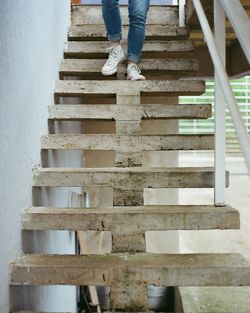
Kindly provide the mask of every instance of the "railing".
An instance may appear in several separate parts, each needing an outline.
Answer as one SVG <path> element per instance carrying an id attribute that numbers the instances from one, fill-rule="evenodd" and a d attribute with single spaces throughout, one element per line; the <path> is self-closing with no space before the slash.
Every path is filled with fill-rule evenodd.
<path id="1" fill-rule="evenodd" d="M 213 34 L 202 6 L 200 0 L 192 0 L 204 35 L 215 70 L 215 197 L 214 201 L 217 206 L 225 205 L 225 158 L 226 154 L 225 150 L 225 103 L 227 103 L 234 125 L 249 171 L 250 171 L 250 139 L 239 110 L 238 105 L 230 84 L 229 78 L 225 69 L 225 55 L 226 39 L 225 12 L 229 19 L 246 56 L 250 64 L 250 21 L 243 7 L 239 0 L 214 0 L 214 36 Z M 185 13 L 185 0 L 179 0 L 179 20 L 180 26 L 183 26 Z"/>

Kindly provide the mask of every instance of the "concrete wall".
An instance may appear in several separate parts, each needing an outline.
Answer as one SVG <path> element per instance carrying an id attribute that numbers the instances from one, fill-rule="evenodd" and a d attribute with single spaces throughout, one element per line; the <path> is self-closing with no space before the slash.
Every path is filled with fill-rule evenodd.
<path id="1" fill-rule="evenodd" d="M 0 156 L 1 198 L 0 213 L 0 280 L 1 284 L 0 303 L 0 313 L 9 313 L 8 265 L 11 259 L 22 251 L 21 227 L 21 209 L 32 204 L 32 167 L 40 162 L 40 136 L 47 133 L 47 106 L 53 102 L 53 94 L 54 82 L 58 77 L 58 68 L 62 55 L 63 44 L 66 39 L 67 28 L 70 24 L 70 1 L 46 0 L 35 0 L 31 1 L 21 0 L 1 0 L 0 21 L 0 104 L 1 108 L 0 123 L 0 141 L 1 145 Z M 75 288 L 69 287 L 60 287 L 23 289 L 19 288 L 10 288 L 11 301 L 14 309 L 52 310 L 64 312 L 75 311 Z M 43 252 L 74 253 L 74 235 L 66 233 L 54 234 L 27 234 L 23 237 L 29 239 L 29 243 L 23 246 L 25 252 L 37 252 L 36 245 Z M 62 190 L 53 194 L 47 191 L 36 191 L 35 196 L 35 201 L 42 204 L 53 203 L 59 205 L 67 205 L 69 190 Z M 81 158 L 76 155 L 72 156 L 65 155 L 61 160 L 67 164 L 79 166 Z M 49 154 L 47 163 L 57 165 L 58 156 Z M 61 131 L 59 123 L 56 127 L 56 131 Z M 64 292 L 59 297 L 59 291 Z"/>

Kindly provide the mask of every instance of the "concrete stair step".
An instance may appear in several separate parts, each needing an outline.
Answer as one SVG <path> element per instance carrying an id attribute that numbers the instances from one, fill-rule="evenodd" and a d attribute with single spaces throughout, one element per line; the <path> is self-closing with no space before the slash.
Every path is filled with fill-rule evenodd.
<path id="1" fill-rule="evenodd" d="M 126 254 L 94 255 L 87 256 L 79 255 L 24 255 L 13 260 L 10 265 L 10 284 L 15 285 L 86 285 L 109 286 L 115 286 L 120 283 L 136 285 L 142 285 L 146 288 L 147 285 L 164 286 L 245 286 L 250 285 L 250 266 L 248 261 L 238 254 L 149 254 L 145 253 L 131 254 Z"/>
<path id="2" fill-rule="evenodd" d="M 72 18 L 72 25 L 92 25 L 90 24 L 99 25 L 103 25 L 102 9 L 100 5 L 84 5 L 73 5 L 71 14 Z M 148 25 L 154 24 L 165 25 L 178 25 L 179 21 L 178 10 L 177 6 L 153 6 L 151 5 L 148 12 L 147 21 Z M 120 11 L 122 19 L 124 25 L 129 25 L 128 10 L 128 5 L 120 5 Z"/>
<path id="3" fill-rule="evenodd" d="M 210 104 L 201 104 L 203 105 L 193 104 L 169 105 L 164 104 L 132 105 L 126 104 L 126 106 L 108 105 L 103 104 L 95 105 L 65 105 L 53 105 L 49 107 L 49 119 L 54 120 L 94 120 L 117 120 L 118 114 L 124 116 L 130 114 L 131 117 L 136 116 L 141 116 L 142 119 L 173 119 L 171 118 L 180 119 L 209 119 L 212 115 L 212 108 Z"/>
<path id="4" fill-rule="evenodd" d="M 128 190 L 142 190 L 145 188 L 210 188 L 214 187 L 214 168 L 208 167 L 194 167 L 160 168 L 130 167 L 126 168 L 111 168 L 38 168 L 34 169 L 33 182 L 33 187 L 41 187 L 45 186 L 50 187 L 79 187 L 83 186 L 112 187 L 121 191 Z M 226 171 L 226 187 L 229 183 L 229 173 Z"/>
<path id="5" fill-rule="evenodd" d="M 177 40 L 173 41 L 145 41 L 143 49 L 143 58 L 164 58 L 169 57 L 174 58 L 179 57 L 183 57 L 183 58 L 192 56 L 194 51 L 194 47 L 191 40 Z M 107 58 L 108 54 L 107 50 L 110 46 L 109 42 L 99 41 L 101 42 L 95 41 L 77 42 L 69 41 L 66 45 L 64 51 L 64 58 Z M 125 52 L 127 49 L 127 43 L 123 41 L 122 45 Z"/>
<path id="6" fill-rule="evenodd" d="M 210 134 L 191 135 L 186 134 L 184 135 L 177 134 L 161 135 L 154 135 L 122 136 L 111 134 L 86 134 L 82 135 L 74 134 L 57 134 L 53 135 L 47 135 L 42 137 L 41 145 L 43 149 L 77 150 L 98 150 L 115 151 L 122 147 L 122 152 L 138 152 L 138 147 L 143 151 L 156 151 L 179 150 L 210 150 L 214 149 L 214 135 Z"/>
<path id="7" fill-rule="evenodd" d="M 163 74 L 167 74 L 188 75 L 194 76 L 199 68 L 199 64 L 198 60 L 194 59 L 164 59 L 159 60 L 155 59 L 151 59 L 149 60 L 144 60 L 141 62 L 140 67 L 144 73 L 147 73 L 151 75 L 158 76 Z M 59 73 L 61 79 L 66 76 L 83 76 L 86 78 L 90 76 L 98 74 L 103 77 L 101 73 L 101 69 L 105 62 L 105 60 L 97 59 L 64 59 L 60 66 Z M 121 72 L 126 73 L 126 64 L 122 63 L 119 67 L 119 73 Z"/>
<path id="8" fill-rule="evenodd" d="M 184 313 L 236 313 L 250 313 L 250 287 L 181 287 L 179 289 L 184 311 Z"/>
<path id="9" fill-rule="evenodd" d="M 22 220 L 24 230 L 69 230 L 76 231 L 81 230 L 106 231 L 110 231 L 114 234 L 141 234 L 147 231 L 184 230 L 232 229 L 240 229 L 240 221 L 239 212 L 229 206 L 223 207 L 215 207 L 211 205 L 175 205 L 169 206 L 163 205 L 161 206 L 147 206 L 125 207 L 97 208 L 62 208 L 40 207 L 32 207 L 23 211 Z"/>
<path id="10" fill-rule="evenodd" d="M 131 92 L 131 94 L 140 92 L 145 95 L 152 95 L 150 94 L 159 95 L 199 95 L 205 92 L 205 85 L 204 81 L 192 80 L 169 80 L 149 81 L 151 80 L 141 81 L 113 80 L 111 84 L 110 81 L 104 80 L 64 80 L 66 81 L 61 80 L 56 82 L 55 93 L 55 97 L 78 97 L 86 95 L 102 95 L 119 94 L 117 93 L 123 94 L 125 90 Z"/>
<path id="11" fill-rule="evenodd" d="M 176 25 L 148 25 L 146 29 L 145 40 L 171 40 L 188 39 L 189 33 L 187 29 L 183 27 L 180 27 Z M 92 25 L 72 26 L 70 27 L 68 33 L 68 41 L 106 41 L 107 39 L 105 27 L 104 25 L 98 25 L 90 24 Z M 122 30 L 123 38 L 127 38 L 128 34 L 128 26 L 124 26 Z"/>

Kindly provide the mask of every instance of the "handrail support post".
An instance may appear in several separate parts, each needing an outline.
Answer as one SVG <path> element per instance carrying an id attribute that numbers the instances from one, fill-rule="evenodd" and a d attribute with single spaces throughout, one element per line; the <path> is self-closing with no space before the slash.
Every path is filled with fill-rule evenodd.
<path id="1" fill-rule="evenodd" d="M 225 111 L 225 98 L 221 87 L 219 82 L 219 78 L 217 73 L 215 70 L 215 100 L 214 98 L 215 112 L 215 181 L 214 198 L 215 206 L 225 206 L 225 188 L 226 180 L 225 176 L 226 166 L 226 134 Z M 226 62 L 226 42 L 225 13 L 223 8 L 219 0 L 214 0 L 214 28 L 215 42 L 223 64 L 225 68 Z"/>
<path id="2" fill-rule="evenodd" d="M 184 0 L 180 0 L 178 1 L 179 3 L 179 26 L 181 27 L 185 27 L 185 7 L 186 1 Z"/>

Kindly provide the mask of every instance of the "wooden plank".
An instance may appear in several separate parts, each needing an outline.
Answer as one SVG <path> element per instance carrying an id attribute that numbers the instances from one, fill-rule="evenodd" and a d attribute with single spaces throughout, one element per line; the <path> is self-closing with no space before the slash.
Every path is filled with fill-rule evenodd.
<path id="1" fill-rule="evenodd" d="M 143 254 L 136 254 L 90 255 L 92 256 L 70 255 L 24 255 L 12 261 L 10 265 L 10 284 L 15 285 L 88 285 L 109 286 L 124 280 L 124 273 L 127 273 L 125 282 L 138 283 L 144 282 L 145 285 L 166 286 L 244 286 L 250 285 L 250 268 L 249 263 L 240 255 L 234 254 Z"/>
<path id="2" fill-rule="evenodd" d="M 192 28 L 200 28 L 200 24 L 194 7 L 192 0 L 187 0 L 186 5 L 186 24 Z M 205 12 L 206 15 L 211 26 L 213 25 L 213 0 L 201 0 L 201 3 Z"/>
<path id="3" fill-rule="evenodd" d="M 178 134 L 160 135 L 137 135 L 137 136 L 105 134 L 86 134 L 82 135 L 64 134 L 57 134 L 53 135 L 47 135 L 42 137 L 41 145 L 43 149 L 79 150 L 100 150 L 115 151 L 120 150 L 125 153 L 130 151 L 130 153 L 139 151 L 156 151 L 179 150 L 212 150 L 214 147 L 214 135 L 206 134 L 193 135 L 186 134 L 182 135 Z"/>
<path id="4" fill-rule="evenodd" d="M 214 187 L 214 169 L 209 167 L 193 167 L 165 168 L 156 168 L 135 167 L 131 168 L 42 168 L 34 169 L 33 182 L 33 187 L 79 187 L 83 186 L 88 187 L 92 186 L 103 187 L 113 187 L 122 191 L 131 190 L 141 190 L 145 188 L 210 188 Z M 228 187 L 229 172 L 226 173 Z"/>
<path id="5" fill-rule="evenodd" d="M 185 313 L 204 313 L 202 312 L 211 313 L 250 313 L 250 287 L 183 287 L 179 288 L 184 310 Z"/>
<path id="6" fill-rule="evenodd" d="M 237 36 L 237 38 L 240 43 L 246 57 L 248 61 L 249 64 L 250 62 L 250 35 L 249 37 L 250 31 L 250 20 L 248 15 L 247 14 L 239 1 L 234 1 L 226 0 L 228 1 L 221 0 L 221 4 L 226 14 L 230 21 Z"/>
<path id="7" fill-rule="evenodd" d="M 91 119 L 106 120 L 115 120 L 118 114 L 123 115 L 130 113 L 130 117 L 136 116 L 140 114 L 142 119 L 169 119 L 173 118 L 190 119 L 206 119 L 212 117 L 212 109 L 210 104 L 204 104 L 200 105 L 196 104 L 190 104 L 172 105 L 164 104 L 132 105 L 126 104 L 126 107 L 119 107 L 116 105 L 69 105 L 63 104 L 65 105 L 54 105 L 49 107 L 49 119 L 56 120 L 87 120 Z"/>
<path id="8" fill-rule="evenodd" d="M 57 81 L 55 89 L 55 96 L 60 97 L 66 96 L 70 97 L 77 96 L 83 96 L 89 94 L 95 95 L 106 94 L 114 94 L 121 93 L 125 90 L 129 90 L 132 92 L 137 91 L 145 94 L 164 95 L 199 95 L 205 92 L 205 85 L 204 81 L 192 80 L 169 80 L 157 81 L 153 80 L 139 81 L 114 80 L 111 85 L 110 81 L 104 80 L 86 80 L 82 81 L 74 80 L 67 80 L 63 81 Z"/>
<path id="9" fill-rule="evenodd" d="M 85 25 L 81 26 L 70 26 L 68 33 L 68 41 L 88 41 L 93 40 L 98 41 L 103 40 L 107 41 L 106 32 L 104 25 Z M 146 40 L 156 40 L 160 39 L 160 40 L 183 39 L 187 39 L 189 33 L 186 28 L 182 28 L 177 26 L 167 25 L 148 25 L 146 29 Z M 127 38 L 128 34 L 128 26 L 124 26 L 122 30 L 124 38 Z"/>
<path id="10" fill-rule="evenodd" d="M 177 57 L 184 56 L 188 56 L 192 54 L 194 50 L 193 44 L 191 40 L 176 40 L 174 41 L 145 41 L 143 49 L 143 58 L 152 57 L 158 58 L 163 57 L 165 58 L 171 56 L 172 58 Z M 97 42 L 99 41 L 74 42 L 72 41 L 67 43 L 64 50 L 64 58 L 91 58 L 96 57 L 103 58 L 107 58 L 108 54 L 107 50 L 110 46 L 109 42 L 103 41 Z M 122 42 L 123 48 L 125 52 L 127 49 L 127 42 Z"/>
<path id="11" fill-rule="evenodd" d="M 91 25 L 89 24 L 101 25 L 105 22 L 103 22 L 102 11 L 101 6 L 85 5 L 79 5 L 75 6 L 72 6 L 72 15 L 71 13 L 72 21 L 72 25 Z M 175 6 L 152 6 L 151 4 L 149 11 L 148 10 L 147 23 L 148 25 L 152 24 L 169 25 L 179 25 L 178 16 L 178 8 Z M 124 25 L 129 25 L 128 10 L 128 6 L 120 5 L 120 11 L 122 19 Z"/>
<path id="12" fill-rule="evenodd" d="M 146 59 L 141 62 L 140 67 L 145 73 L 155 74 L 159 74 L 166 73 L 164 74 L 173 73 L 180 75 L 194 75 L 194 72 L 198 71 L 199 67 L 198 59 L 150 59 L 151 60 Z M 61 78 L 67 76 L 82 76 L 86 77 L 90 76 L 94 74 L 98 74 L 102 76 L 101 72 L 101 68 L 102 68 L 106 60 L 96 59 L 66 59 L 62 61 L 60 66 L 59 73 Z M 120 71 L 126 72 L 126 65 L 127 64 L 124 63 L 120 64 Z"/>
<path id="13" fill-rule="evenodd" d="M 92 208 L 85 209 L 83 208 L 63 208 L 41 207 L 32 207 L 23 211 L 22 218 L 23 230 L 70 230 L 75 231 L 82 230 L 105 231 L 110 231 L 114 234 L 141 234 L 147 231 L 182 230 L 223 229 L 239 229 L 240 225 L 239 212 L 229 206 L 223 207 L 215 207 L 211 205 L 164 205 L 160 206 L 144 206 L 130 207 Z"/>
<path id="14" fill-rule="evenodd" d="M 198 20 L 197 14 L 196 14 L 194 6 L 192 2 L 192 0 L 187 0 L 186 3 L 186 21 L 188 26 L 192 29 L 198 29 L 200 28 L 200 24 Z M 213 4 L 213 0 L 201 0 L 202 5 L 209 22 L 210 26 L 213 28 L 214 21 L 213 14 L 214 7 Z M 249 4 L 249 0 L 247 4 L 244 0 L 242 0 L 241 3 L 243 6 L 249 17 L 250 15 L 249 8 L 250 2 Z M 227 18 L 227 20 L 226 25 L 228 29 L 232 26 L 230 23 Z"/>

